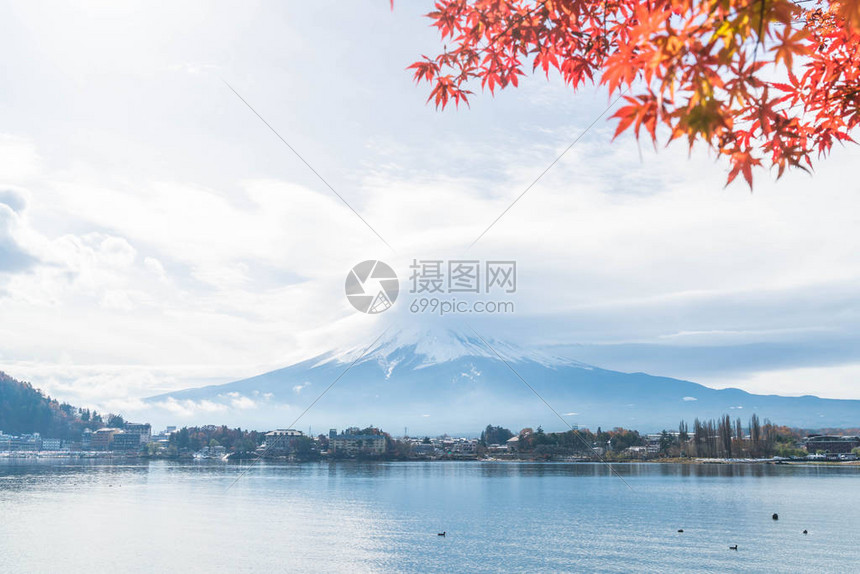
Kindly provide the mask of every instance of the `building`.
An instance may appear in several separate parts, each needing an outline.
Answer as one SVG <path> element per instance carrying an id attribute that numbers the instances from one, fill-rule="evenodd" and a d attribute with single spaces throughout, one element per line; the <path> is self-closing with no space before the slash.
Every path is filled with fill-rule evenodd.
<path id="1" fill-rule="evenodd" d="M 329 438 L 329 449 L 331 453 L 339 455 L 350 456 L 355 456 L 360 454 L 367 455 L 381 455 L 385 453 L 386 447 L 386 440 L 384 435 L 380 434 L 356 434 L 361 431 L 356 428 L 349 428 L 346 432 Z"/>
<path id="2" fill-rule="evenodd" d="M 655 455 L 659 454 L 660 450 L 661 442 L 661 433 L 652 433 L 648 434 L 644 437 L 645 441 L 646 453 L 649 455 Z"/>
<path id="3" fill-rule="evenodd" d="M 144 445 L 150 442 L 152 437 L 151 429 L 151 425 L 147 423 L 134 423 L 126 422 L 124 426 L 124 432 L 130 434 L 134 434 L 138 436 L 140 445 Z"/>
<path id="4" fill-rule="evenodd" d="M 18 436 L 14 435 L 8 435 L 0 432 L 0 451 L 36 451 L 40 449 L 42 444 L 42 440 L 39 433 L 22 435 Z"/>
<path id="5" fill-rule="evenodd" d="M 176 426 L 167 426 L 166 429 L 156 434 L 151 436 L 149 442 L 155 442 L 162 446 L 166 448 L 169 444 L 170 438 L 171 435 L 176 432 Z"/>
<path id="6" fill-rule="evenodd" d="M 428 443 L 416 442 L 411 445 L 412 450 L 412 454 L 416 456 L 431 456 L 436 454 L 436 448 L 432 443 Z"/>
<path id="7" fill-rule="evenodd" d="M 136 452 L 140 450 L 141 446 L 141 439 L 139 434 L 120 431 L 113 434 L 109 446 L 109 450 L 114 451 Z"/>
<path id="8" fill-rule="evenodd" d="M 60 451 L 63 447 L 63 441 L 60 439 L 54 439 L 42 438 L 41 450 L 46 451 Z"/>
<path id="9" fill-rule="evenodd" d="M 90 428 L 85 428 L 82 433 L 81 442 L 81 450 L 89 450 L 91 446 L 91 440 L 93 432 Z"/>
<path id="10" fill-rule="evenodd" d="M 668 440 L 668 442 L 665 446 L 669 447 L 675 444 L 680 444 L 680 435 L 678 431 L 665 431 L 658 433 L 651 433 L 644 436 L 647 455 L 652 456 L 660 454 L 666 440 Z"/>
<path id="11" fill-rule="evenodd" d="M 645 458 L 648 453 L 648 446 L 630 446 L 623 451 L 631 457 L 641 458 Z"/>
<path id="12" fill-rule="evenodd" d="M 12 451 L 36 451 L 40 450 L 42 440 L 39 433 L 32 434 L 26 434 L 18 436 L 11 436 L 10 449 Z"/>
<path id="13" fill-rule="evenodd" d="M 807 452 L 814 454 L 820 451 L 824 453 L 851 453 L 854 448 L 860 447 L 860 437 L 856 436 L 820 435 L 811 435 L 806 438 L 805 445 Z"/>
<path id="14" fill-rule="evenodd" d="M 266 433 L 264 442 L 257 450 L 269 456 L 284 456 L 295 452 L 295 447 L 296 443 L 300 438 L 305 436 L 302 431 L 294 429 L 277 429 Z"/>
<path id="15" fill-rule="evenodd" d="M 104 451 L 110 450 L 112 440 L 114 436 L 122 431 L 116 428 L 103 428 L 92 432 L 90 436 L 89 447 L 91 450 Z"/>
<path id="16" fill-rule="evenodd" d="M 471 439 L 461 438 L 456 440 L 452 448 L 452 453 L 463 455 L 472 455 L 476 454 L 478 446 L 478 439 Z"/>

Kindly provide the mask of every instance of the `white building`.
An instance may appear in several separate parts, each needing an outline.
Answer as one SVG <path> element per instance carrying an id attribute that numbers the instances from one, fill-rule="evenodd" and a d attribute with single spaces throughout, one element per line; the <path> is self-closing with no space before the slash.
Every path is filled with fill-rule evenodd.
<path id="1" fill-rule="evenodd" d="M 124 429 L 125 433 L 135 434 L 139 436 L 140 445 L 144 445 L 150 442 L 152 437 L 151 426 L 149 423 L 137 423 L 125 422 Z"/>
<path id="2" fill-rule="evenodd" d="M 63 443 L 62 439 L 50 438 L 43 438 L 42 441 L 41 450 L 46 451 L 58 451 L 62 449 Z"/>

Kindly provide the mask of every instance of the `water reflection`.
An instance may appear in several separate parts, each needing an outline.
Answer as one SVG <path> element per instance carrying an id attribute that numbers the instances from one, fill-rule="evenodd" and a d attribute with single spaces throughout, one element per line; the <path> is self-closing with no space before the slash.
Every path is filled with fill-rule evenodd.
<path id="1" fill-rule="evenodd" d="M 853 538 L 860 522 L 851 510 L 860 504 L 860 491 L 854 487 L 860 467 L 721 465 L 612 464 L 633 489 L 628 489 L 605 465 L 585 463 L 461 463 L 457 462 L 257 464 L 179 463 L 165 461 L 109 463 L 101 461 L 4 461 L 0 462 L 0 530 L 3 571 L 91 572 L 94 564 L 119 563 L 124 571 L 328 571 L 439 572 L 480 571 L 833 571 L 844 570 L 851 553 L 858 554 Z M 739 552 L 728 555 L 729 543 L 740 543 Z M 772 512 L 780 512 L 780 521 L 770 519 Z M 232 489 L 227 487 L 247 471 Z"/>

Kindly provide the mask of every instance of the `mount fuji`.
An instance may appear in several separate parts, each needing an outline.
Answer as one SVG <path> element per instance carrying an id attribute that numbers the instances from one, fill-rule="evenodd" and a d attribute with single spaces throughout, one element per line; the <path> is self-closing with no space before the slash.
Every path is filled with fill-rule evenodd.
<path id="1" fill-rule="evenodd" d="M 621 426 L 647 431 L 676 428 L 680 419 L 709 418 L 727 414 L 744 422 L 754 413 L 780 424 L 809 428 L 860 426 L 860 400 L 824 399 L 812 396 L 791 397 L 753 394 L 735 388 L 713 389 L 693 382 L 645 374 L 612 371 L 493 340 L 448 331 L 400 332 L 363 347 L 328 353 L 280 369 L 230 383 L 176 391 L 144 399 L 148 407 L 182 413 L 194 423 L 213 422 L 263 428 L 287 426 L 321 395 L 296 426 L 317 428 L 317 432 L 333 427 L 374 425 L 398 434 L 404 427 L 412 434 L 475 434 L 488 424 L 500 424 L 514 429 L 542 426 L 548 430 L 563 430 L 565 426 L 541 398 L 571 425 L 607 428 Z"/>

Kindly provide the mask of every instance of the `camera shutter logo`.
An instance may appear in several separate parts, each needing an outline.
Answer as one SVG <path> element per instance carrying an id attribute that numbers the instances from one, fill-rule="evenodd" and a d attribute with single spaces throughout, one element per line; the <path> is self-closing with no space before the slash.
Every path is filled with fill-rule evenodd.
<path id="1" fill-rule="evenodd" d="M 397 298 L 399 291 L 399 281 L 393 269 L 384 262 L 376 260 L 367 260 L 356 265 L 350 270 L 346 278 L 345 287 L 346 296 L 351 304 L 359 311 L 369 314 L 381 313 L 391 307 Z"/>

